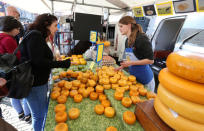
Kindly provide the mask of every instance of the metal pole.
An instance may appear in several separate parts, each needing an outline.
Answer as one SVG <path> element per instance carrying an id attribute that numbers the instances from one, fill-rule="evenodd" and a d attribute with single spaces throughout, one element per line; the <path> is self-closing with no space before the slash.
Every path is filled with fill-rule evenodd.
<path id="1" fill-rule="evenodd" d="M 51 0 L 51 7 L 52 13 L 54 16 L 54 4 L 53 0 Z"/>
<path id="2" fill-rule="evenodd" d="M 109 35 L 108 31 L 109 21 L 109 13 L 110 15 L 109 11 L 109 7 L 108 9 L 108 14 L 107 18 L 106 31 L 106 40 L 108 40 L 108 35 Z"/>

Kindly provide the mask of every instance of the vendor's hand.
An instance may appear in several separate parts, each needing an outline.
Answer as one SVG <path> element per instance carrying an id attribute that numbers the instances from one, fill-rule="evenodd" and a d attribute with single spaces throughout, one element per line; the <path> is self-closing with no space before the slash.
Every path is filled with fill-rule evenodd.
<path id="1" fill-rule="evenodd" d="M 121 64 L 120 62 L 121 66 L 126 67 L 128 67 L 132 65 L 132 62 L 130 61 L 123 61 Z"/>
<path id="2" fill-rule="evenodd" d="M 117 71 L 121 70 L 125 67 L 121 66 L 116 68 L 113 70 Z"/>
<path id="3" fill-rule="evenodd" d="M 71 62 L 73 59 L 72 57 L 69 58 Z"/>
<path id="4" fill-rule="evenodd" d="M 62 61 L 61 57 L 56 57 L 57 62 L 58 61 Z"/>
<path id="5" fill-rule="evenodd" d="M 78 63 L 74 62 L 71 62 L 71 65 L 76 65 Z"/>

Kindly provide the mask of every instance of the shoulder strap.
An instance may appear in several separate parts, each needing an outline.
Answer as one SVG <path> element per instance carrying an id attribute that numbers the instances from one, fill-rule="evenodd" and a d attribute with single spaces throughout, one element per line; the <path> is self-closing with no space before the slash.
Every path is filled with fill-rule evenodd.
<path id="1" fill-rule="evenodd" d="M 15 56 L 20 48 L 20 45 L 21 47 L 23 42 L 26 38 L 27 37 L 32 33 L 37 31 L 36 30 L 32 30 L 30 31 L 26 34 L 25 35 L 22 40 L 21 43 L 20 42 L 18 46 L 13 53 Z"/>

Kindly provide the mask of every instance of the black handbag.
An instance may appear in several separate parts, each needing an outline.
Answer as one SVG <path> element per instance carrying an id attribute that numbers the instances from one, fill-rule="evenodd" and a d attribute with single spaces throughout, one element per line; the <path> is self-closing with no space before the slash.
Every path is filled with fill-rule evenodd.
<path id="1" fill-rule="evenodd" d="M 24 98 L 28 96 L 30 91 L 31 91 L 34 80 L 34 77 L 32 73 L 32 68 L 30 62 L 30 60 L 24 61 L 24 62 L 19 64 L 18 60 L 16 56 L 17 53 L 20 48 L 24 43 L 25 38 L 30 34 L 31 34 L 32 31 L 27 34 L 19 45 L 16 49 L 13 54 L 4 54 L 0 55 L 0 77 L 1 77 L 7 80 L 6 87 L 7 87 L 9 92 L 7 97 L 19 99 Z"/>

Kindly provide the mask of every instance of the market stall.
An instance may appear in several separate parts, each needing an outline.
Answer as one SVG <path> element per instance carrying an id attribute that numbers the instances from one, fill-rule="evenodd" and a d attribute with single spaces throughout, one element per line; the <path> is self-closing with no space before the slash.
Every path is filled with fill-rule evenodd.
<path id="1" fill-rule="evenodd" d="M 51 129 L 55 129 L 57 124 L 56 115 L 56 105 L 61 103 L 58 99 L 53 97 L 53 91 L 60 90 L 62 96 L 62 90 L 68 91 L 67 98 L 65 103 L 66 109 L 68 116 L 65 122 L 68 126 L 69 130 L 74 131 L 85 131 L 90 130 L 104 131 L 110 126 L 116 127 L 118 131 L 142 131 L 144 130 L 141 126 L 138 121 L 135 122 L 134 117 L 127 119 L 129 120 L 124 119 L 124 112 L 131 111 L 134 115 L 135 108 L 135 104 L 155 97 L 156 95 L 146 90 L 142 84 L 136 82 L 135 77 L 131 76 L 125 71 L 119 72 L 113 72 L 114 66 L 104 66 L 99 69 L 96 64 L 90 61 L 85 65 L 77 65 L 72 66 L 68 69 L 55 69 L 53 76 L 54 80 L 53 82 L 51 95 L 47 116 L 46 122 L 45 129 L 47 131 Z M 110 106 L 114 110 L 114 114 L 103 112 L 99 114 L 96 110 L 96 105 L 101 105 L 105 106 L 105 109 Z M 69 112 L 71 108 L 75 108 L 79 109 L 80 113 L 79 117 L 76 119 L 71 119 L 68 112 Z M 64 84 L 61 88 L 59 87 L 62 80 L 67 80 L 72 81 L 71 87 L 65 87 L 69 85 Z M 77 101 L 75 97 L 79 93 L 83 97 L 81 102 Z M 93 94 L 98 94 L 98 98 L 94 99 L 92 97 Z M 121 97 L 116 95 L 116 92 L 122 92 L 118 94 L 125 94 Z M 77 79 L 81 84 L 77 86 L 77 82 L 73 79 Z M 87 80 L 81 77 L 88 77 L 88 82 L 83 82 Z M 75 95 L 71 90 L 75 90 L 77 92 Z M 106 99 L 107 101 L 103 103 L 103 99 Z M 62 79 L 55 79 L 59 76 Z M 120 78 L 117 79 L 117 77 L 122 77 L 120 82 Z M 66 90 L 66 88 L 70 88 L 70 90 Z M 108 78 L 103 79 L 104 76 Z M 81 69 L 84 73 L 80 72 Z M 109 70 L 111 72 L 105 72 Z M 105 95 L 105 98 L 101 97 Z M 122 98 L 126 98 L 123 101 Z M 109 104 L 105 103 L 108 101 Z M 99 77 L 103 74 L 103 76 Z"/>

